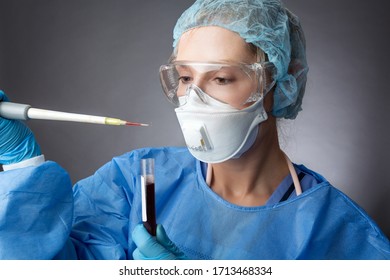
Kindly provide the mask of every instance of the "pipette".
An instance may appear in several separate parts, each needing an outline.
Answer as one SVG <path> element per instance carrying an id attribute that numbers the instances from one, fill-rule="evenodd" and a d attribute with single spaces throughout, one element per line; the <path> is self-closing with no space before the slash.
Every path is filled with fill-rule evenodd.
<path id="1" fill-rule="evenodd" d="M 30 105 L 10 102 L 0 102 L 0 117 L 9 119 L 24 120 L 34 119 L 45 120 L 50 120 L 65 121 L 76 122 L 89 123 L 111 125 L 143 126 L 149 126 L 148 124 L 133 122 L 128 121 L 115 118 L 106 117 L 81 114 L 70 113 L 48 110 L 33 108 Z"/>

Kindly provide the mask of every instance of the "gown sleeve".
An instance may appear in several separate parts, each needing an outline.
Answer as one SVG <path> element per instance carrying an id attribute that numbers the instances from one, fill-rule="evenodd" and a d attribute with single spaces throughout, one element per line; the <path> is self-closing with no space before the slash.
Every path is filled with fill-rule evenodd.
<path id="1" fill-rule="evenodd" d="M 135 178 L 134 168 L 140 168 L 132 165 L 134 155 L 126 155 L 114 159 L 102 167 L 93 175 L 77 183 L 73 188 L 69 176 L 66 171 L 57 164 L 49 161 L 37 166 L 14 169 L 0 173 L 0 259 L 131 259 L 132 251 L 129 247 L 129 218 Z"/>
<path id="2" fill-rule="evenodd" d="M 77 183 L 73 188 L 69 176 L 66 171 L 57 164 L 49 161 L 37 166 L 14 169 L 0 173 L 0 259 L 130 259 L 133 250 L 129 250 L 129 218 L 135 178 L 133 167 L 137 169 L 131 154 L 116 158 L 102 167 L 93 175 Z"/>
<path id="3" fill-rule="evenodd" d="M 73 204 L 72 185 L 68 175 L 58 164 L 49 161 L 34 167 L 29 167 L 0 172 L 0 259 L 54 259 L 59 257 L 64 258 L 76 258 L 73 245 L 69 241 L 69 236 L 72 226 Z"/>
<path id="4" fill-rule="evenodd" d="M 71 234 L 71 238 L 76 248 L 78 258 L 83 259 L 130 259 L 132 252 L 129 248 L 129 218 L 132 198 L 133 194 L 132 190 L 134 183 L 134 166 L 131 153 L 130 157 L 126 155 L 114 159 L 102 167 L 92 176 L 78 182 L 74 187 L 74 222 Z"/>

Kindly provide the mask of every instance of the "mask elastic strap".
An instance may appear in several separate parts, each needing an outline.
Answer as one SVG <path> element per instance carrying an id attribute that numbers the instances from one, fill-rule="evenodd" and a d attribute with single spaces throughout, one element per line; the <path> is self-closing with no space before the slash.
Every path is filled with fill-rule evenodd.
<path id="1" fill-rule="evenodd" d="M 291 161 L 286 154 L 284 154 L 289 170 L 292 177 L 296 193 L 297 197 L 298 196 L 302 193 L 302 190 L 301 185 L 299 180 L 295 169 Z"/>
<path id="2" fill-rule="evenodd" d="M 212 166 L 209 162 L 207 165 L 206 181 L 207 185 L 211 186 L 209 185 L 211 185 L 212 173 Z"/>

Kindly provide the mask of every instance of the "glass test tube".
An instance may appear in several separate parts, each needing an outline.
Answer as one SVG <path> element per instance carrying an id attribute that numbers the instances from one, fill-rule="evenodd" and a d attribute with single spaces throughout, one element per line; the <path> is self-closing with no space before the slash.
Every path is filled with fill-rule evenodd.
<path id="1" fill-rule="evenodd" d="M 147 158 L 145 159 L 141 159 L 141 183 L 142 205 L 142 217 L 143 225 L 152 236 L 156 236 L 156 224 L 155 201 L 155 192 L 154 169 L 154 158 Z"/>

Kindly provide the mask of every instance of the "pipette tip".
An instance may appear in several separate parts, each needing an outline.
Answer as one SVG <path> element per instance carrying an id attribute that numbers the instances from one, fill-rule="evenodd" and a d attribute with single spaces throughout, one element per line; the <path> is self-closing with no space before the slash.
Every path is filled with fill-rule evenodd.
<path id="1" fill-rule="evenodd" d="M 125 125 L 132 126 L 145 126 L 145 127 L 149 126 L 149 124 L 139 123 L 132 122 L 126 121 Z"/>

